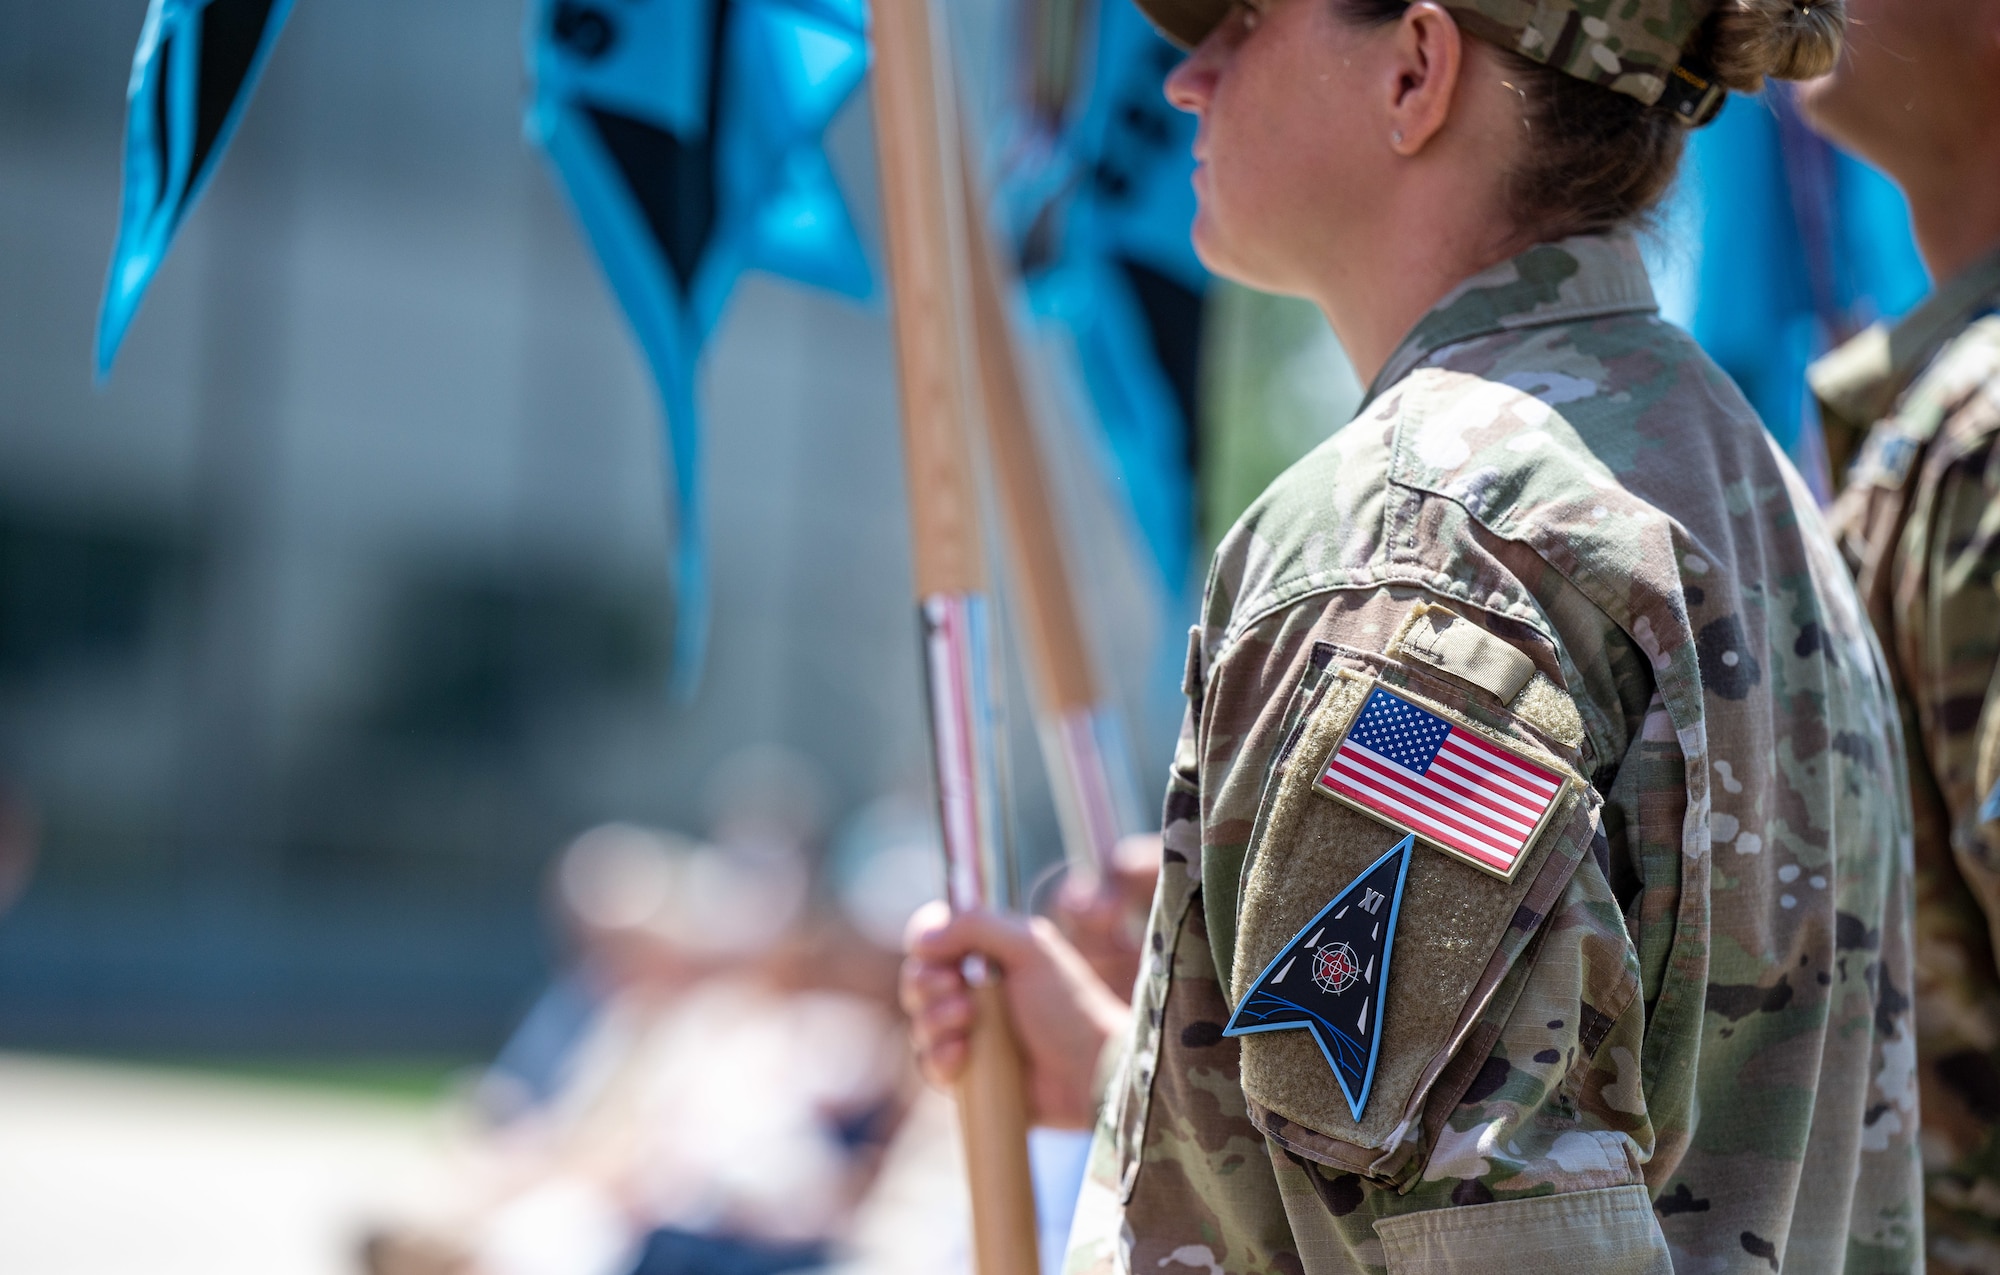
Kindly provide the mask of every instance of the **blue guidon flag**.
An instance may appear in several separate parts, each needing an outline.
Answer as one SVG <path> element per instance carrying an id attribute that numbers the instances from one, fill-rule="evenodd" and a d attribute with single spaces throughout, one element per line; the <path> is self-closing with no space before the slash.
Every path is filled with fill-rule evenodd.
<path id="1" fill-rule="evenodd" d="M 868 56 L 866 0 L 530 0 L 527 50 L 535 84 L 527 131 L 547 152 L 649 363 L 661 398 L 675 531 L 673 689 L 683 701 L 695 693 L 707 643 L 709 596 L 697 385 L 702 351 L 742 273 L 756 268 L 859 299 L 873 294 L 873 275 L 822 143 L 824 132 L 864 79 Z"/>
<path id="2" fill-rule="evenodd" d="M 1503 879 L 1511 879 L 1567 784 L 1562 773 L 1377 686 L 1316 780 L 1316 789 Z"/>
<path id="3" fill-rule="evenodd" d="M 1375 1070 L 1394 937 L 1414 838 L 1408 835 L 1356 878 L 1309 921 L 1260 974 L 1233 1013 L 1223 1035 L 1230 1036 L 1303 1028 L 1311 1034 L 1334 1072 L 1356 1122 L 1366 1107 Z"/>
<path id="4" fill-rule="evenodd" d="M 142 299 L 179 230 L 205 190 L 231 140 L 292 8 L 292 0 L 149 0 L 129 80 L 120 221 L 99 321 L 96 350 L 98 378 L 106 377 Z"/>

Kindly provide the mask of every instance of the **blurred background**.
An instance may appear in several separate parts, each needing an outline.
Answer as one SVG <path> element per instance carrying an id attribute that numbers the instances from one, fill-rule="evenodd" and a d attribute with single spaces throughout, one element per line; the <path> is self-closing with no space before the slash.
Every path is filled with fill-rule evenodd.
<path id="1" fill-rule="evenodd" d="M 520 10 L 471 0 L 300 6 L 215 184 L 161 273 L 108 386 L 94 387 L 87 355 L 117 213 L 124 90 L 143 2 L 0 7 L 0 238 L 0 766 L 40 817 L 43 858 L 34 886 L 0 932 L 0 1032 L 13 1041 L 91 1049 L 477 1054 L 493 1046 L 549 963 L 536 898 L 544 861 L 567 836 L 613 817 L 699 830 L 716 763 L 749 743 L 785 744 L 810 757 L 838 812 L 926 779 L 885 317 L 809 291 L 749 281 L 714 344 L 708 374 L 716 589 L 716 649 L 696 703 L 676 708 L 665 695 L 670 596 L 655 398 L 630 337 L 539 158 L 521 139 Z M 842 121 L 835 140 L 866 153 L 866 118 Z"/>
<path id="2" fill-rule="evenodd" d="M 712 605 L 709 652 L 691 700 L 671 696 L 674 538 L 654 374 L 550 166 L 524 136 L 523 8 L 490 0 L 300 2 L 201 206 L 185 221 L 105 382 L 89 357 L 118 220 L 127 88 L 147 0 L 0 0 L 0 1270 L 28 1275 L 194 1272 L 540 1275 L 950 1269 L 964 1260 L 948 1120 L 910 1085 L 887 992 L 902 920 L 939 889 L 887 307 L 748 273 L 718 318 L 698 377 Z M 1186 128 L 1156 91 L 1173 58 L 1126 6 L 965 0 L 956 11 L 963 73 L 1025 292 L 1046 450 L 1107 712 L 1122 831 L 1146 832 L 1179 717 L 1180 656 L 1207 549 L 1271 477 L 1347 420 L 1363 391 L 1312 309 L 1207 280 L 1187 250 Z M 1798 389 L 1805 360 L 1924 291 L 1899 197 L 1881 178 L 1811 140 L 1781 98 L 1738 100 L 1697 141 L 1688 176 L 1647 244 L 1664 304 L 1737 378 L 1810 476 L 1818 437 Z M 1006 646 L 1013 840 L 1041 901 L 1062 852 L 1020 654 Z M 866 255 L 882 273 L 867 89 L 833 114 L 823 147 Z M 1704 280 L 1754 278 L 1724 314 L 1703 307 Z M 1047 1179 L 1074 1181 L 1076 1147 L 1044 1143 Z M 588 5 L 535 7 L 572 35 Z"/>
<path id="3" fill-rule="evenodd" d="M 523 136 L 522 7 L 465 0 L 300 4 L 215 179 L 154 282 L 107 382 L 94 383 L 89 350 L 118 222 L 126 89 L 146 0 L 0 1 L 0 906 L 0 1268 L 11 1272 L 348 1271 L 373 1224 L 452 1196 L 471 1126 L 515 1115 L 482 1070 L 561 971 L 589 961 L 576 904 L 550 883 L 559 850 L 590 828 L 671 829 L 663 861 L 724 847 L 794 860 L 812 907 L 837 918 L 847 948 L 881 953 L 938 883 L 887 310 L 755 276 L 743 280 L 709 344 L 702 378 L 714 638 L 692 702 L 667 693 L 674 610 L 658 399 L 644 360 L 547 164 Z M 1094 508 L 1088 482 L 1064 489 L 1093 538 L 1094 605 L 1139 619 L 1106 629 L 1102 665 L 1132 711 L 1132 770 L 1157 771 L 1177 721 L 1173 683 L 1147 679 L 1159 603 L 1124 516 Z M 825 149 L 876 262 L 872 129 L 864 92 L 832 120 Z M 1060 855 L 1031 721 L 1014 722 L 1014 827 L 1032 872 Z M 785 887 L 757 905 L 778 921 L 764 953 L 732 947 L 708 965 L 753 966 L 804 912 Z M 887 1013 L 881 963 L 852 975 L 860 999 Z M 605 926 L 676 931 L 676 923 L 639 915 Z"/>

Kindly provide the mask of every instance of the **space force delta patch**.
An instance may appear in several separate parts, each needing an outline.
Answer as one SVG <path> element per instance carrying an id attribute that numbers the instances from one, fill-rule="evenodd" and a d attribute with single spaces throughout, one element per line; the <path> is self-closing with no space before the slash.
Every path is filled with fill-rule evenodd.
<path id="1" fill-rule="evenodd" d="M 1408 835 L 1356 878 L 1305 925 L 1258 976 L 1236 1008 L 1223 1032 L 1226 1037 L 1293 1029 L 1308 1030 L 1331 1067 L 1356 1122 L 1360 1120 L 1372 1086 L 1379 1049 L 1384 1002 L 1395 935 L 1414 839 Z"/>
<path id="2" fill-rule="evenodd" d="M 1371 689 L 1362 708 L 1321 771 L 1314 789 L 1503 879 L 1512 879 L 1568 783 L 1561 773 L 1378 686 Z"/>
<path id="3" fill-rule="evenodd" d="M 1332 665 L 1302 679 L 1284 745 L 1271 766 L 1232 905 L 1237 921 L 1225 990 L 1232 1008 L 1222 1032 L 1238 1047 L 1240 1084 L 1252 1123 L 1285 1146 L 1325 1165 L 1390 1180 L 1424 1153 L 1409 1124 L 1463 1042 L 1456 1026 L 1510 975 L 1591 844 L 1596 795 L 1543 738 L 1540 702 L 1524 702 L 1497 719 L 1352 668 Z"/>

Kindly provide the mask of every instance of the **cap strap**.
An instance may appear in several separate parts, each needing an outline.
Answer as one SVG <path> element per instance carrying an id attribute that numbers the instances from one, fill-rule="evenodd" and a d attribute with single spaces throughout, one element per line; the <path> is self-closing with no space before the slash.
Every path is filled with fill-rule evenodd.
<path id="1" fill-rule="evenodd" d="M 1655 105 L 1670 112 L 1689 128 L 1701 127 L 1715 118 L 1728 96 L 1728 90 L 1714 79 L 1713 71 L 1704 60 L 1693 54 L 1687 54 L 1668 72 L 1665 88 Z"/>

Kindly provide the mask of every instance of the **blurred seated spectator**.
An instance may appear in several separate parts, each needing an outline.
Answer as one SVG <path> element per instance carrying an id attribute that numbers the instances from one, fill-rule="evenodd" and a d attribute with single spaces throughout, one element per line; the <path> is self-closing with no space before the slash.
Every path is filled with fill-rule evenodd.
<path id="1" fill-rule="evenodd" d="M 475 1107 L 487 1122 L 467 1165 L 465 1203 L 439 1226 L 383 1232 L 369 1239 L 363 1254 L 372 1275 L 769 1275 L 824 1266 L 848 1228 L 910 1097 L 909 1066 L 893 1004 L 896 954 L 868 941 L 838 909 L 812 904 L 808 858 L 819 815 L 796 799 L 797 759 L 781 759 L 791 778 L 773 787 L 774 757 L 723 771 L 710 845 L 620 824 L 591 830 L 565 850 L 551 874 L 551 901 L 572 953 L 569 967 L 534 1007 L 475 1090 Z"/>
<path id="2" fill-rule="evenodd" d="M 667 1000 L 687 988 L 700 974 L 688 945 L 658 931 L 675 923 L 673 903 L 686 862 L 700 847 L 674 834 L 613 823 L 584 832 L 560 855 L 551 874 L 550 902 L 556 926 L 568 950 L 568 963 L 539 997 L 476 1086 L 474 1098 L 481 1116 L 497 1127 L 544 1110 L 564 1087 L 580 1045 L 611 1001 L 621 997 Z"/>

